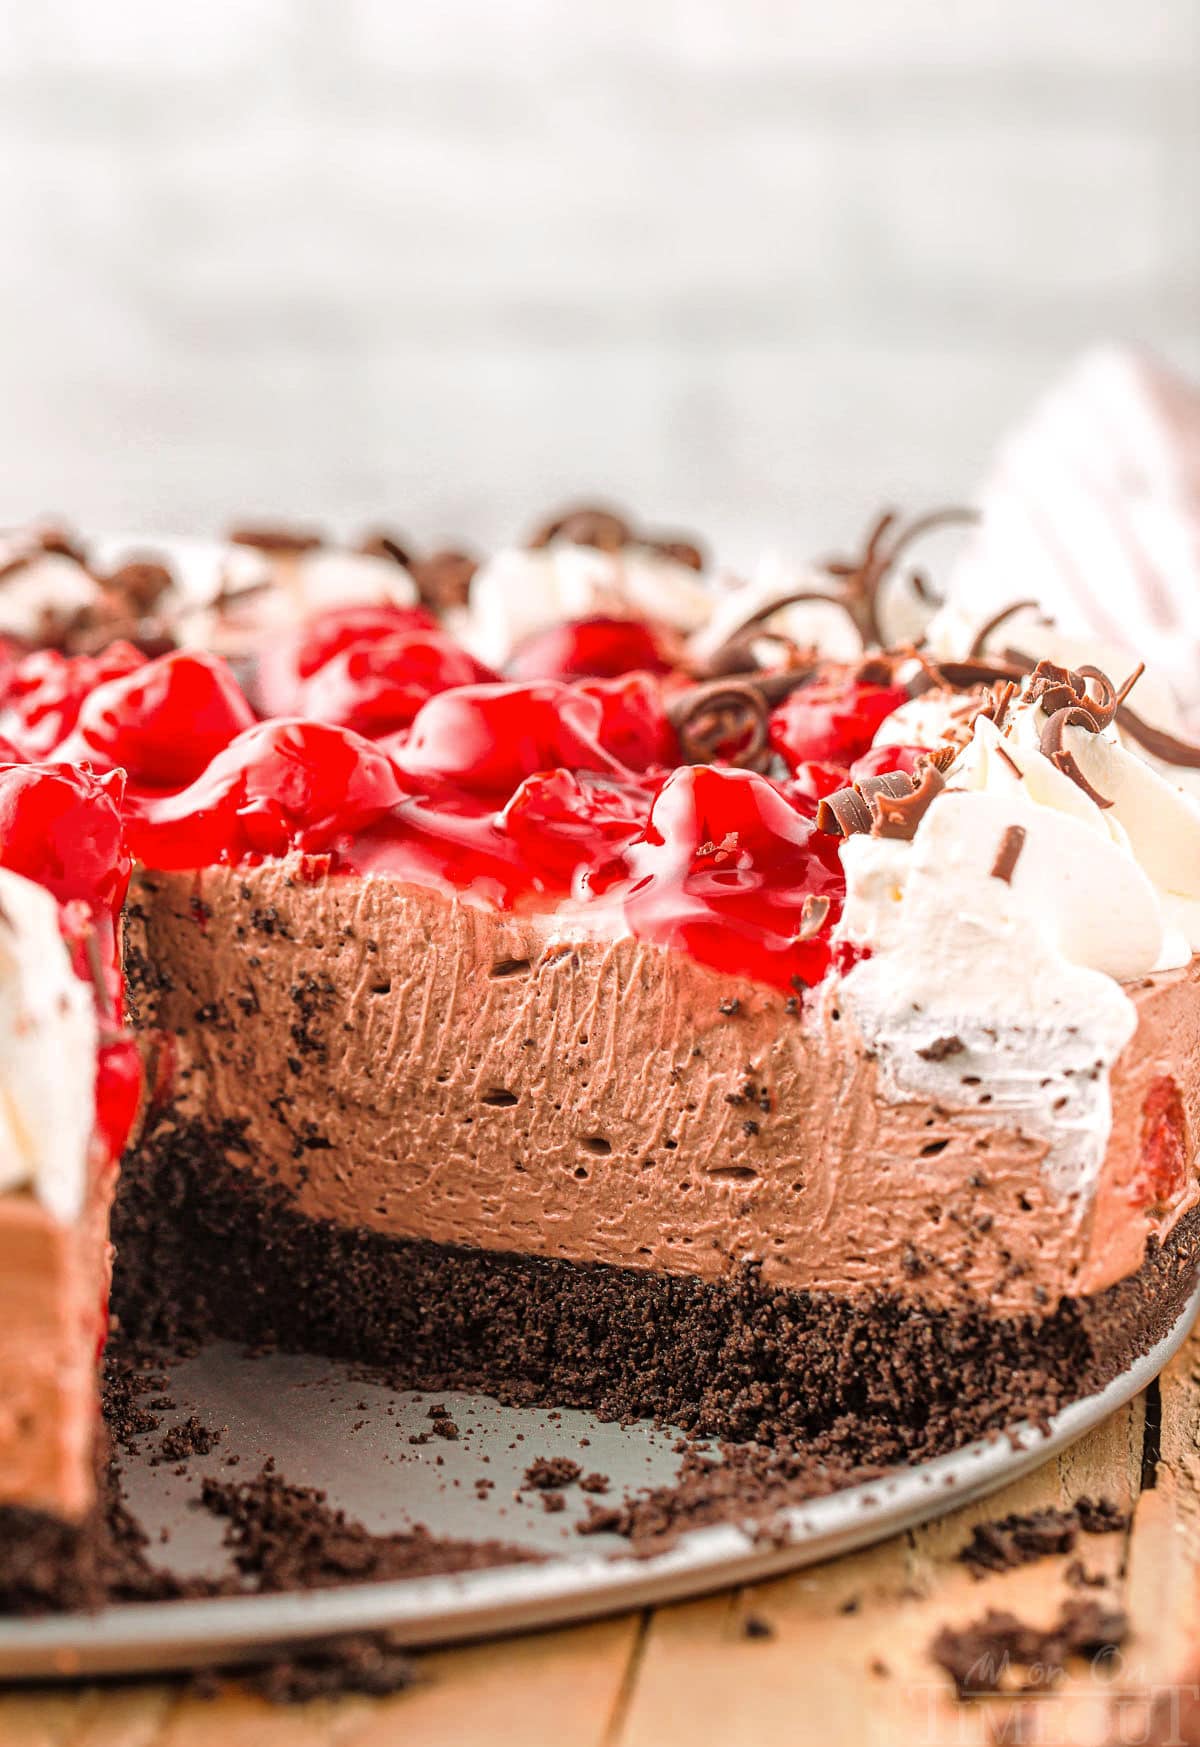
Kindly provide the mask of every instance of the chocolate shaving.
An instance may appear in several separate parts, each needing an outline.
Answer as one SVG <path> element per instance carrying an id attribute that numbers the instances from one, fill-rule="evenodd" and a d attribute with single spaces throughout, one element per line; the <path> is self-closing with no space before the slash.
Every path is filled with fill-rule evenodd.
<path id="1" fill-rule="evenodd" d="M 447 548 L 411 562 L 409 569 L 422 602 L 436 613 L 467 604 L 471 582 L 478 568 L 478 561 L 467 553 Z"/>
<path id="2" fill-rule="evenodd" d="M 949 690 L 964 691 L 976 686 L 1005 682 L 1022 683 L 1029 671 L 1029 665 L 1013 659 L 1013 652 L 1006 650 L 1003 658 L 933 661 L 918 651 L 913 652 L 921 664 L 921 672 L 913 677 L 909 684 L 910 695 L 915 698 L 939 687 Z"/>
<path id="3" fill-rule="evenodd" d="M 999 682 L 993 688 L 987 701 L 982 707 L 979 714 L 990 719 L 998 731 L 1003 731 L 1009 710 L 1018 690 L 1016 683 L 1010 680 Z"/>
<path id="4" fill-rule="evenodd" d="M 944 778 L 936 766 L 926 760 L 917 767 L 917 780 L 909 793 L 901 796 L 881 795 L 875 797 L 872 806 L 874 817 L 873 832 L 876 836 L 910 841 L 914 838 L 919 825 L 932 802 L 945 787 Z"/>
<path id="5" fill-rule="evenodd" d="M 571 508 L 549 519 L 536 530 L 527 542 L 529 548 L 540 549 L 558 538 L 614 555 L 630 545 L 641 546 L 667 559 L 698 572 L 704 570 L 704 554 L 698 543 L 691 539 L 670 535 L 661 535 L 638 529 L 622 516 L 603 506 L 584 505 Z"/>
<path id="6" fill-rule="evenodd" d="M 760 688 L 741 679 L 716 680 L 681 693 L 667 705 L 667 714 L 677 734 L 683 763 L 704 764 L 720 757 L 737 767 L 764 770 L 771 757 L 767 728 L 768 704 Z"/>
<path id="7" fill-rule="evenodd" d="M 1023 780 L 1023 773 L 1017 763 L 1006 748 L 1002 745 L 996 748 L 997 755 L 1002 761 L 1019 780 Z"/>
<path id="8" fill-rule="evenodd" d="M 1010 884 L 1025 843 L 1027 834 L 1024 827 L 1017 825 L 1010 825 L 1004 833 L 991 869 L 991 876 Z"/>
<path id="9" fill-rule="evenodd" d="M 410 568 L 412 561 L 409 548 L 401 541 L 385 530 L 373 530 L 364 535 L 360 540 L 355 550 L 359 555 L 389 559 L 404 568 Z"/>
<path id="10" fill-rule="evenodd" d="M 924 759 L 918 767 L 916 779 L 898 771 L 868 778 L 833 793 L 819 803 L 816 818 L 818 828 L 830 834 L 846 837 L 860 833 L 911 840 L 922 817 L 934 798 L 945 786 L 941 773 L 931 760 Z"/>
<path id="11" fill-rule="evenodd" d="M 819 830 L 835 836 L 848 837 L 857 833 L 869 832 L 872 821 L 870 808 L 857 788 L 851 785 L 823 797 L 818 805 L 815 821 Z"/>
<path id="12" fill-rule="evenodd" d="M 1035 599 L 1022 599 L 1010 603 L 987 619 L 977 628 L 967 651 L 967 660 L 983 656 L 988 638 L 1006 622 L 1020 612 L 1032 608 L 1037 608 L 1039 604 Z"/>
<path id="13" fill-rule="evenodd" d="M 801 919 L 796 939 L 803 941 L 810 939 L 816 935 L 825 924 L 831 908 L 831 903 L 828 897 L 808 893 L 803 900 L 800 913 Z"/>
<path id="14" fill-rule="evenodd" d="M 806 586 L 783 592 L 748 613 L 709 660 L 709 672 L 720 673 L 745 656 L 752 631 L 778 612 L 792 605 L 822 602 L 843 611 L 859 636 L 864 650 L 885 641 L 878 611 L 882 588 L 905 551 L 921 537 L 939 527 L 976 519 L 974 511 L 949 506 L 915 519 L 907 524 L 898 524 L 895 512 L 884 512 L 870 528 L 862 552 L 854 558 L 832 558 L 817 567 L 835 585 L 831 588 Z M 928 585 L 922 581 L 921 598 L 929 598 Z"/>
<path id="15" fill-rule="evenodd" d="M 938 772 L 944 774 L 954 762 L 959 753 L 959 747 L 953 744 L 947 744 L 924 753 L 924 757 Z"/>
<path id="16" fill-rule="evenodd" d="M 1163 762 L 1185 768 L 1200 769 L 1200 745 L 1180 738 L 1147 722 L 1122 702 L 1117 706 L 1116 717 L 1118 724 L 1146 751 Z"/>
<path id="17" fill-rule="evenodd" d="M 1095 719 L 1087 709 L 1079 706 L 1064 706 L 1054 711 L 1042 731 L 1040 748 L 1044 755 L 1102 809 L 1112 807 L 1113 801 L 1099 793 L 1087 779 L 1072 753 L 1065 746 L 1063 737 L 1066 727 L 1073 725 L 1083 726 L 1094 732 L 1098 731 Z"/>
<path id="18" fill-rule="evenodd" d="M 322 547 L 324 538 L 313 530 L 281 526 L 242 525 L 231 529 L 227 537 L 230 543 L 277 555 L 304 553 Z"/>

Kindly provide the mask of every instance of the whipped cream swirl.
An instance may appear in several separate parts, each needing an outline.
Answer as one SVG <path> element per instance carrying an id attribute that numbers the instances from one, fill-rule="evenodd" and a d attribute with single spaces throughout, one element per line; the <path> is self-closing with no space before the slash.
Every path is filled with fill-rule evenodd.
<path id="1" fill-rule="evenodd" d="M 1120 742 L 1113 728 L 1066 727 L 1061 742 L 1088 786 L 1112 804 L 1104 807 L 1041 749 L 1047 715 L 1027 688 L 1000 728 L 981 715 L 910 840 L 859 834 L 846 839 L 842 853 L 848 891 L 839 936 L 871 953 L 846 974 L 840 994 L 879 1060 L 884 1086 L 894 1098 L 917 1096 L 978 1108 L 980 1123 L 1001 1120 L 1043 1141 L 1048 1178 L 1065 1196 L 1086 1189 L 1100 1169 L 1111 1123 L 1108 1071 L 1136 1028 L 1136 1011 L 1122 983 L 1187 963 L 1200 942 L 1200 805 Z"/>
<path id="2" fill-rule="evenodd" d="M 60 933 L 56 901 L 45 889 L 10 871 L 0 870 L 0 1149 L 0 1193 L 28 1187 L 55 1218 L 67 1223 L 79 1214 L 85 1197 L 88 1153 L 94 1124 L 97 1024 L 91 991 L 75 974 Z"/>
<path id="3" fill-rule="evenodd" d="M 522 643 L 557 624 L 596 616 L 645 618 L 687 634 L 706 624 L 713 609 L 713 589 L 695 570 L 651 548 L 631 544 L 611 553 L 557 538 L 541 549 L 503 549 L 482 565 L 471 580 L 468 607 L 453 619 L 453 629 L 473 655 L 494 669 L 502 669 Z"/>

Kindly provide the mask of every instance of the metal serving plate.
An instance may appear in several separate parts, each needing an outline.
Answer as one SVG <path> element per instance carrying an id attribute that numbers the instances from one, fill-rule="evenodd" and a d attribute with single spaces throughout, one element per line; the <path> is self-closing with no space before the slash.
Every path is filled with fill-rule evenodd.
<path id="1" fill-rule="evenodd" d="M 568 1487 L 566 1510 L 547 1514 L 538 1493 L 521 1489 L 525 1470 L 535 1457 L 565 1455 L 610 1477 L 609 1500 L 673 1479 L 680 1465 L 673 1434 L 643 1422 L 622 1428 L 583 1412 L 504 1408 L 486 1396 L 395 1393 L 327 1360 L 285 1355 L 249 1358 L 230 1345 L 214 1345 L 172 1371 L 168 1392 L 178 1406 L 124 1463 L 128 1502 L 150 1537 L 152 1555 L 182 1575 L 227 1570 L 219 1520 L 193 1507 L 202 1475 L 249 1479 L 270 1453 L 284 1479 L 325 1489 L 330 1502 L 376 1531 L 424 1524 L 437 1535 L 515 1543 L 548 1554 L 546 1562 L 289 1594 L 114 1606 L 92 1614 L 0 1620 L 0 1680 L 143 1673 L 235 1662 L 333 1635 L 387 1627 L 394 1641 L 425 1646 L 572 1622 L 758 1580 L 851 1551 L 978 1499 L 1024 1474 L 1095 1426 L 1147 1385 L 1182 1344 L 1200 1307 L 1200 1286 L 1182 1316 L 1161 1343 L 1097 1395 L 1070 1405 L 1041 1432 L 1027 1424 L 954 1453 L 789 1510 L 781 1519 L 787 1535 L 760 1539 L 734 1523 L 689 1532 L 667 1553 L 632 1558 L 616 1535 L 578 1536 L 574 1526 L 586 1510 L 586 1494 Z M 179 1464 L 161 1459 L 162 1432 L 191 1413 L 225 1430 L 214 1451 Z M 432 1404 L 444 1405 L 462 1434 L 454 1441 L 428 1435 Z M 495 1484 L 482 1498 L 475 1484 L 484 1476 Z"/>

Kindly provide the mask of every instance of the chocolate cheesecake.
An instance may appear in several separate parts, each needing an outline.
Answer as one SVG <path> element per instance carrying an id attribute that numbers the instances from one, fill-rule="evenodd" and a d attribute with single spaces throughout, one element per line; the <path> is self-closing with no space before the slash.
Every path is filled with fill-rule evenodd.
<path id="1" fill-rule="evenodd" d="M 882 535 L 824 591 L 792 588 L 736 612 L 684 542 L 633 535 L 599 517 L 551 523 L 531 548 L 487 561 L 439 616 L 408 587 L 404 549 L 367 555 L 397 579 L 343 607 L 294 605 L 305 541 L 242 531 L 273 572 L 237 626 L 237 676 L 186 619 L 193 646 L 151 658 L 135 648 L 16 658 L 0 721 L 13 746 L 0 786 L 14 819 L 52 779 L 121 797 L 104 913 L 123 909 L 124 973 L 147 1086 L 113 1207 L 113 1304 L 125 1333 L 143 1340 L 228 1335 L 381 1363 L 401 1383 L 659 1418 L 700 1434 L 806 1450 L 846 1471 L 932 1455 L 1100 1388 L 1173 1325 L 1195 1284 L 1200 1218 L 1194 1139 L 1200 1117 L 1200 806 L 1140 754 L 1127 695 L 1095 667 L 936 664 L 907 647 L 835 662 L 796 638 L 812 599 L 855 625 L 879 624 Z M 93 1497 L 95 1358 L 111 1171 L 78 1157 L 63 1200 L 27 1172 L 0 1201 L 10 1345 L 0 1351 L 4 1403 L 23 1402 L 44 1365 L 21 1363 L 61 1323 L 63 1392 L 39 1411 L 62 1459 L 24 1442 L 19 1413 L 0 1423 L 0 1498 L 13 1546 L 33 1546 L 46 1524 L 85 1525 Z M 107 1048 L 124 1047 L 109 962 L 101 1005 Z M 97 1044 L 71 1049 L 80 1084 L 91 1085 Z M 11 1558 L 0 1577 L 11 1602 L 24 1592 Z"/>

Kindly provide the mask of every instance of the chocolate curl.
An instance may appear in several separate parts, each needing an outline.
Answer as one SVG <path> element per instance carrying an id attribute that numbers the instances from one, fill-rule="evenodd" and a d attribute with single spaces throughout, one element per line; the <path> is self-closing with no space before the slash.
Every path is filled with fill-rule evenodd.
<path id="1" fill-rule="evenodd" d="M 928 806 L 945 785 L 941 773 L 932 761 L 924 759 L 918 768 L 917 781 L 903 772 L 894 772 L 868 778 L 833 793 L 819 803 L 816 818 L 818 828 L 831 834 L 846 837 L 859 833 L 911 839 Z"/>
<path id="2" fill-rule="evenodd" d="M 527 542 L 530 549 L 543 548 L 557 537 L 613 555 L 630 545 L 641 546 L 671 561 L 699 572 L 704 570 L 704 555 L 698 543 L 689 538 L 658 534 L 637 529 L 621 516 L 602 506 L 583 505 L 574 507 L 553 517 L 537 528 Z"/>
<path id="3" fill-rule="evenodd" d="M 817 664 L 802 663 L 790 668 L 734 674 L 693 686 L 669 699 L 665 710 L 679 739 L 682 762 L 700 764 L 722 758 L 737 767 L 765 771 L 771 762 L 768 728 L 771 709 L 810 678 Z"/>
<path id="4" fill-rule="evenodd" d="M 231 529 L 226 537 L 230 543 L 277 555 L 299 554 L 317 549 L 325 544 L 324 537 L 312 529 L 264 525 L 240 525 Z"/>
<path id="5" fill-rule="evenodd" d="M 746 680 L 716 680 L 681 693 L 667 704 L 667 714 L 678 736 L 682 761 L 692 764 L 707 764 L 722 756 L 737 767 L 764 771 L 771 758 L 767 727 L 769 708 L 761 689 Z"/>
<path id="6" fill-rule="evenodd" d="M 1105 809 L 1113 806 L 1113 801 L 1099 793 L 1087 779 L 1072 753 L 1066 747 L 1064 741 L 1065 728 L 1072 725 L 1082 726 L 1094 732 L 1098 731 L 1096 721 L 1087 710 L 1076 706 L 1066 706 L 1054 711 L 1042 731 L 1040 749 L 1061 772 L 1069 777 L 1098 807 Z"/>
<path id="7" fill-rule="evenodd" d="M 917 780 L 908 794 L 898 796 L 880 795 L 873 798 L 872 807 L 874 818 L 872 833 L 876 836 L 910 841 L 914 838 L 920 823 L 932 802 L 945 789 L 945 780 L 935 765 L 925 760 L 917 769 Z"/>
<path id="8" fill-rule="evenodd" d="M 830 589 L 808 585 L 781 593 L 746 614 L 707 663 L 710 672 L 717 673 L 734 671 L 746 655 L 755 630 L 781 610 L 796 604 L 824 603 L 843 611 L 857 633 L 865 650 L 884 642 L 878 607 L 882 589 L 905 550 L 926 534 L 942 526 L 975 521 L 977 512 L 950 505 L 900 525 L 894 511 L 881 513 L 869 531 L 861 554 L 851 558 L 834 557 L 817 566 L 835 586 Z M 919 591 L 928 599 L 928 587 L 922 580 Z"/>
<path id="9" fill-rule="evenodd" d="M 1014 601 L 1005 606 L 982 623 L 975 632 L 965 657 L 970 660 L 983 656 L 988 638 L 1010 619 L 1021 612 L 1032 608 L 1036 609 L 1039 604 L 1036 600 L 1029 598 Z"/>

